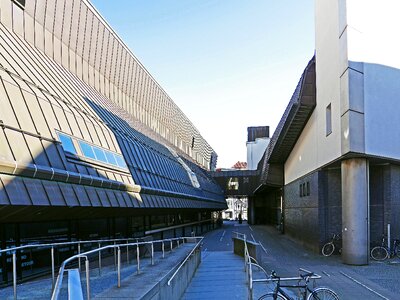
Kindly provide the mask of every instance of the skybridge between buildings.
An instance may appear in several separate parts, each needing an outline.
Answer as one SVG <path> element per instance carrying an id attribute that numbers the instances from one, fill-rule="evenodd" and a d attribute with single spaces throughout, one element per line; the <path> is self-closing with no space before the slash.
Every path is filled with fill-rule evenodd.
<path id="1" fill-rule="evenodd" d="M 227 197 L 248 196 L 252 196 L 259 184 L 259 171 L 255 170 L 230 170 L 228 171 L 214 171 L 210 173 L 213 178 L 219 185 L 223 191 L 226 198 Z"/>

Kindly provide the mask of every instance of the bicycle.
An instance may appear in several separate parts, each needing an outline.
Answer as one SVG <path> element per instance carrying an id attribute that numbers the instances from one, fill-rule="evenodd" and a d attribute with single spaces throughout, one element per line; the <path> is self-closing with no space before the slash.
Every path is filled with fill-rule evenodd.
<path id="1" fill-rule="evenodd" d="M 389 258 L 396 256 L 400 259 L 400 240 L 398 239 L 394 239 L 393 242 L 393 247 L 388 247 L 387 244 L 385 236 L 382 236 L 382 240 L 381 245 L 372 248 L 371 253 L 370 253 L 372 258 L 377 261 L 383 261 Z"/>
<path id="2" fill-rule="evenodd" d="M 340 254 L 341 250 L 340 244 L 341 239 L 339 234 L 333 234 L 331 241 L 326 243 L 322 248 L 322 254 L 327 257 L 332 255 L 334 252 L 336 248 L 338 248 Z"/>
<path id="3" fill-rule="evenodd" d="M 275 271 L 272 271 L 271 276 L 271 280 L 276 282 L 274 291 L 263 295 L 258 300 L 276 299 L 281 300 L 293 300 L 296 298 L 292 298 L 283 288 L 293 288 L 300 289 L 301 297 L 298 299 L 307 300 L 317 300 L 315 299 L 323 300 L 339 300 L 338 295 L 332 290 L 326 287 L 318 287 L 313 289 L 309 287 L 309 283 L 310 279 L 318 279 L 322 277 L 312 272 L 302 269 L 299 270 L 305 274 L 300 273 L 300 277 L 292 278 L 282 278 L 276 275 Z M 284 284 L 286 285 L 281 284 L 281 280 L 289 281 L 294 280 L 299 280 L 298 284 Z M 304 285 L 299 283 L 304 280 Z"/>

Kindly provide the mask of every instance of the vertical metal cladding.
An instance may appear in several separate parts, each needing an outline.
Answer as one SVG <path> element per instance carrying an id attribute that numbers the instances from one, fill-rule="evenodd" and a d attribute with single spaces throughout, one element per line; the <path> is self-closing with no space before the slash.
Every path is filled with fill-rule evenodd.
<path id="1" fill-rule="evenodd" d="M 67 1 L 28 0 L 22 8 L 10 0 L 0 0 L 0 181 L 4 188 L 2 202 L 10 204 L 37 205 L 43 195 L 54 201 L 51 205 L 125 207 L 153 207 L 158 200 L 148 203 L 138 194 L 139 190 L 161 197 L 167 201 L 166 207 L 175 207 L 176 199 L 191 199 L 189 207 L 223 208 L 225 204 L 220 190 L 203 168 L 208 167 L 212 155 L 215 164 L 214 152 L 191 123 L 88 2 L 79 0 Z M 200 188 L 193 187 L 184 168 L 163 145 L 175 148 L 178 154 L 196 174 L 199 180 Z M 76 146 L 77 151 L 69 151 L 60 143 L 60 133 L 70 138 L 69 150 Z M 193 150 L 190 146 L 193 136 L 197 141 Z M 31 194 L 31 189 L 34 185 L 38 194 Z M 47 205 L 45 199 L 41 205 Z M 204 167 L 199 167 L 193 160 Z"/>
<path id="2" fill-rule="evenodd" d="M 4 25 L 36 48 L 42 51 L 53 60 L 70 71 L 81 80 L 136 118 L 147 127 L 208 169 L 213 150 L 190 121 L 148 72 L 112 29 L 89 2 L 84 0 L 60 0 L 56 1 L 32 0 L 27 0 L 23 10 L 11 0 L 1 0 L 1 21 Z M 190 146 L 193 136 L 196 140 L 196 145 L 192 150 Z"/>

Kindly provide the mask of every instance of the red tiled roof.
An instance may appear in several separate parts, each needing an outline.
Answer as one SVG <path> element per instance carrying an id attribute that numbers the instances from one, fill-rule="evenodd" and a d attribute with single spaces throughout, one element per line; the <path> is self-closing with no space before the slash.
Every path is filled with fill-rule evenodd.
<path id="1" fill-rule="evenodd" d="M 247 163 L 245 162 L 241 162 L 239 161 L 235 163 L 232 167 L 232 168 L 237 169 L 247 169 Z"/>

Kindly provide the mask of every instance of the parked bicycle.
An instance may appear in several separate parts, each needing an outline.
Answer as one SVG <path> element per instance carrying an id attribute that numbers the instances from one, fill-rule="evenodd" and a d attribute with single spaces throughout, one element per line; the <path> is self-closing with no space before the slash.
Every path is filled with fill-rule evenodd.
<path id="1" fill-rule="evenodd" d="M 400 259 L 400 240 L 398 239 L 394 239 L 392 243 L 393 245 L 390 247 L 388 247 L 387 242 L 386 236 L 382 236 L 382 240 L 381 245 L 372 248 L 371 253 L 371 257 L 375 260 L 379 261 L 383 261 L 388 258 L 392 258 L 392 257 L 396 256 Z"/>
<path id="2" fill-rule="evenodd" d="M 341 252 L 341 238 L 339 234 L 333 234 L 331 241 L 327 242 L 323 247 L 322 250 L 322 254 L 327 257 L 332 255 L 334 253 L 335 249 L 338 249 L 339 253 Z"/>
<path id="3" fill-rule="evenodd" d="M 275 281 L 276 285 L 274 291 L 266 294 L 260 297 L 259 300 L 275 299 L 282 300 L 292 300 L 296 299 L 305 300 L 314 300 L 318 299 L 333 300 L 339 300 L 338 295 L 332 290 L 326 287 L 321 287 L 313 288 L 309 287 L 310 279 L 318 279 L 322 277 L 312 272 L 302 269 L 300 269 L 301 273 L 299 278 L 282 278 L 276 275 L 275 271 L 272 271 L 271 276 L 271 280 Z M 300 298 L 292 298 L 284 288 L 296 289 L 300 289 Z M 298 284 L 281 284 L 281 281 L 299 280 Z"/>

